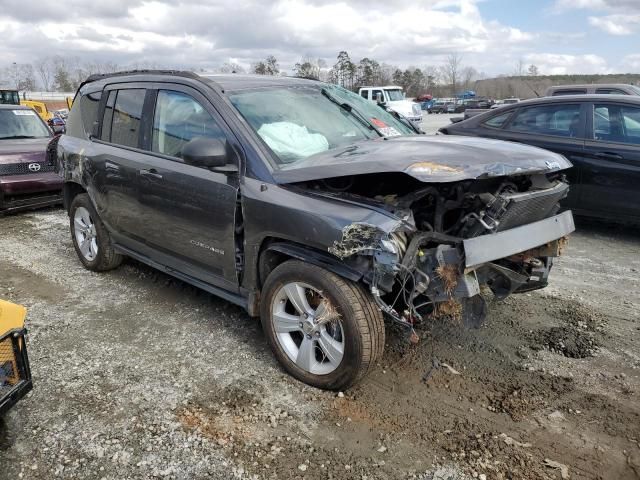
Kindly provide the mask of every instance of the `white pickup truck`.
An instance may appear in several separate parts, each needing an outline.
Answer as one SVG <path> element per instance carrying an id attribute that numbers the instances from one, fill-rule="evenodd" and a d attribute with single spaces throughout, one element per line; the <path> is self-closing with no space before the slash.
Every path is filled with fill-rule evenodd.
<path id="1" fill-rule="evenodd" d="M 413 122 L 418 123 L 422 122 L 422 112 L 420 104 L 406 99 L 403 91 L 400 86 L 381 86 L 375 87 L 368 86 L 359 88 L 359 94 L 364 98 L 376 102 L 380 94 L 381 100 L 388 107 L 404 116 Z"/>

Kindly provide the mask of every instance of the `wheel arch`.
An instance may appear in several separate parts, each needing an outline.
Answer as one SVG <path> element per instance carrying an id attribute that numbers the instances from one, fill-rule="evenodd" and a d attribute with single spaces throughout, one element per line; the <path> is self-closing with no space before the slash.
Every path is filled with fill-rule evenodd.
<path id="1" fill-rule="evenodd" d="M 362 281 L 369 266 L 364 262 L 341 260 L 327 252 L 293 242 L 276 238 L 268 238 L 263 241 L 258 258 L 257 273 L 256 279 L 260 290 L 269 274 L 280 264 L 291 259 L 297 259 L 325 269 L 354 282 Z"/>
<path id="2" fill-rule="evenodd" d="M 87 193 L 86 189 L 78 183 L 74 182 L 65 182 L 63 188 L 63 204 L 64 208 L 68 213 L 72 202 L 74 198 L 78 195 L 83 193 Z"/>

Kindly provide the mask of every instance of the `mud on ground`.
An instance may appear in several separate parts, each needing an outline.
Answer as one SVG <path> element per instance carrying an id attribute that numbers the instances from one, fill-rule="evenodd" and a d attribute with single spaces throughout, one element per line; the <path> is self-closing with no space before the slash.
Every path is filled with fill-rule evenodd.
<path id="1" fill-rule="evenodd" d="M 550 288 L 491 303 L 488 323 L 480 330 L 465 330 L 447 319 L 420 328 L 421 343 L 408 347 L 401 333 L 389 328 L 386 354 L 371 376 L 360 386 L 340 395 L 318 391 L 296 382 L 281 371 L 269 351 L 257 322 L 234 306 L 130 260 L 114 272 L 95 274 L 82 269 L 71 245 L 66 216 L 60 209 L 0 218 L 0 297 L 28 306 L 29 347 L 35 390 L 9 413 L 0 431 L 0 479 L 242 478 L 367 479 L 561 479 L 639 479 L 640 470 L 640 230 L 582 223 L 553 272 Z"/>

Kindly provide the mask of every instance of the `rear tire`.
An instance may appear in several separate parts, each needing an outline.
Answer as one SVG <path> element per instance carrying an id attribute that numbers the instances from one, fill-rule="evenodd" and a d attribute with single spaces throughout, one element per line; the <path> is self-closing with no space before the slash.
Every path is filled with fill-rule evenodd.
<path id="1" fill-rule="evenodd" d="M 278 266 L 268 277 L 264 285 L 261 306 L 261 320 L 264 332 L 275 356 L 287 372 L 297 379 L 314 387 L 330 390 L 343 390 L 358 383 L 372 368 L 383 352 L 385 339 L 384 321 L 381 312 L 368 292 L 360 285 L 349 281 L 319 267 L 295 260 L 290 260 Z"/>
<path id="2" fill-rule="evenodd" d="M 73 244 L 79 259 L 86 268 L 93 271 L 105 271 L 113 269 L 119 266 L 123 259 L 122 255 L 116 253 L 112 246 L 109 234 L 94 208 L 92 203 L 86 193 L 75 196 L 69 209 L 70 227 Z"/>

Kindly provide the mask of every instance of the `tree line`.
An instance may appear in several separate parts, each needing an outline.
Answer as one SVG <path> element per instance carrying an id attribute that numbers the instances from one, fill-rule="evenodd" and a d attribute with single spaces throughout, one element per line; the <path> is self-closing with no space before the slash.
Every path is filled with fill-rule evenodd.
<path id="1" fill-rule="evenodd" d="M 479 81 L 485 79 L 486 75 L 470 65 L 465 65 L 462 56 L 454 53 L 449 55 L 442 65 L 409 66 L 403 69 L 396 66 L 367 57 L 357 60 L 351 58 L 347 51 L 340 51 L 337 55 L 334 64 L 329 64 L 324 58 L 314 58 L 308 55 L 303 56 L 293 67 L 293 74 L 298 77 L 317 79 L 337 84 L 355 91 L 361 86 L 398 85 L 402 87 L 408 97 L 413 97 L 426 93 L 430 93 L 437 97 L 450 96 L 465 90 L 475 89 Z M 89 62 L 61 56 L 44 57 L 37 62 L 20 64 L 14 63 L 0 70 L 0 84 L 20 90 L 73 91 L 91 74 L 106 74 L 124 70 L 168 68 L 151 62 L 141 62 L 125 65 L 121 65 L 111 62 Z M 278 59 L 273 55 L 269 56 L 250 65 L 248 72 L 265 75 L 284 75 L 288 73 L 281 70 Z M 515 76 L 538 76 L 538 68 L 534 65 L 526 66 L 520 60 L 513 71 Z M 213 71 L 223 73 L 247 73 L 247 69 L 236 63 L 229 62 L 218 66 Z M 203 72 L 204 69 L 193 68 L 190 70 Z"/>

